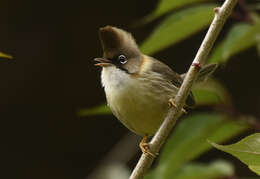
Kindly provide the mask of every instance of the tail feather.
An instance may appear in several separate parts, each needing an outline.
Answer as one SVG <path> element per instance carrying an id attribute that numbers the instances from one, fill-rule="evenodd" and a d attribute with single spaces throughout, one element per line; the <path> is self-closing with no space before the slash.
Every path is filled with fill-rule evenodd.
<path id="1" fill-rule="evenodd" d="M 203 81 L 213 73 L 216 69 L 218 65 L 216 64 L 208 64 L 204 66 L 203 67 L 200 71 L 199 75 L 197 79 L 197 81 Z"/>

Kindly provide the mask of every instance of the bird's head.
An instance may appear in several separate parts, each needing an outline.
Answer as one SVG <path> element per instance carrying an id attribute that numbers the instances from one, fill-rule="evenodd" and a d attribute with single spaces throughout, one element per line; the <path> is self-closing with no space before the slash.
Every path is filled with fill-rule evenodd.
<path id="1" fill-rule="evenodd" d="M 126 73 L 133 74 L 138 72 L 141 65 L 142 58 L 142 54 L 138 48 L 134 38 L 133 38 L 131 34 L 121 29 L 114 27 L 110 26 L 106 26 L 104 27 L 99 29 L 99 38 L 100 38 L 103 50 L 103 57 L 101 58 L 95 58 L 94 60 L 100 62 L 94 65 L 99 66 L 100 66 L 105 68 L 110 66 L 114 66 L 126 72 Z"/>

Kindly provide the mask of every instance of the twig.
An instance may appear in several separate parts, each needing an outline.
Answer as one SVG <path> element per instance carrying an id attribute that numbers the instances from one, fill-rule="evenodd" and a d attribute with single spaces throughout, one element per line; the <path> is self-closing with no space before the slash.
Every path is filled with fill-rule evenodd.
<path id="1" fill-rule="evenodd" d="M 205 62 L 208 55 L 214 43 L 226 20 L 231 13 L 233 8 L 237 2 L 237 0 L 226 0 L 221 8 L 214 8 L 215 16 L 203 41 L 199 49 L 193 62 L 188 71 L 187 75 L 186 75 L 182 84 L 174 100 L 177 108 L 171 108 L 168 113 L 164 121 L 155 135 L 149 144 L 150 149 L 152 153 L 158 153 L 161 147 L 165 141 L 171 130 L 175 124 L 178 118 L 181 114 L 181 110 L 183 107 L 186 99 L 191 89 L 193 83 L 197 77 L 199 72 L 198 68 L 200 63 L 201 66 Z M 142 179 L 145 173 L 150 167 L 154 159 L 154 158 L 146 154 L 142 154 L 142 155 L 131 175 L 129 179 Z"/>

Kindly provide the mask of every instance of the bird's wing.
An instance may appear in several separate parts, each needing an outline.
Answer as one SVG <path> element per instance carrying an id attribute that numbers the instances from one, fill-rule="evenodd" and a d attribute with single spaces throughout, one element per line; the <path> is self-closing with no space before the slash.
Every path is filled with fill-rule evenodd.
<path id="1" fill-rule="evenodd" d="M 152 70 L 153 71 L 159 73 L 164 76 L 165 79 L 167 79 L 173 83 L 176 87 L 180 88 L 181 85 L 183 81 L 182 77 L 177 73 L 173 71 L 170 67 L 163 63 L 158 60 L 155 59 L 151 57 L 153 61 Z M 190 107 L 194 106 L 195 104 L 194 96 L 193 96 L 192 92 L 190 92 L 186 100 L 186 105 Z"/>

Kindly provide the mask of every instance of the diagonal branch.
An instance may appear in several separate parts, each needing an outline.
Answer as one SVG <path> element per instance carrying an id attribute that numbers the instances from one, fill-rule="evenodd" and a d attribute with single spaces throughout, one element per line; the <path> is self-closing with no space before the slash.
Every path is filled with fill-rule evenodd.
<path id="1" fill-rule="evenodd" d="M 231 13 L 233 8 L 237 2 L 237 0 L 225 0 L 224 4 L 219 8 L 214 8 L 215 16 L 203 41 L 200 47 L 192 64 L 189 69 L 179 90 L 174 100 L 177 108 L 171 108 L 168 113 L 164 121 L 155 135 L 149 144 L 151 152 L 155 153 L 159 152 L 160 148 L 164 143 L 174 125 L 181 114 L 181 110 L 184 106 L 185 101 L 191 89 L 193 83 L 196 79 L 199 73 L 200 65 L 204 64 L 211 49 L 215 41 L 225 22 Z M 142 154 L 142 155 L 137 164 L 130 177 L 130 179 L 142 179 L 145 173 L 150 167 L 154 159 L 154 158 L 146 154 Z"/>

